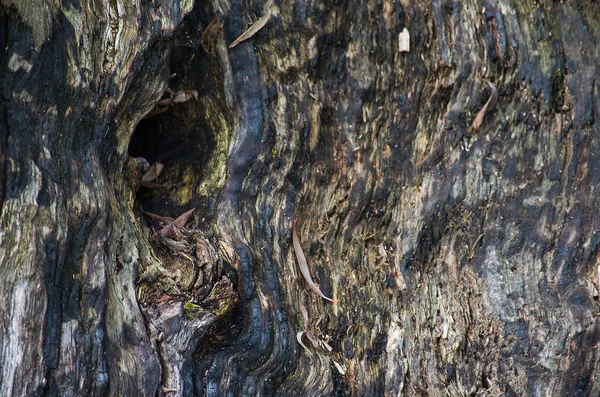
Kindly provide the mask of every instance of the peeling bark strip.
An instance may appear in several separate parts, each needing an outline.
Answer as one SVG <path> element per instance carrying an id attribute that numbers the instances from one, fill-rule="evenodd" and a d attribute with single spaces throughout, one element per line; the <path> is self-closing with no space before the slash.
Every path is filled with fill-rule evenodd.
<path id="1" fill-rule="evenodd" d="M 530 396 L 600 396 L 599 322 L 600 246 L 600 140 L 598 86 L 600 4 L 592 1 L 397 1 L 273 2 L 97 1 L 80 8 L 70 1 L 4 0 L 0 12 L 0 96 L 0 396 L 331 396 Z M 295 255 L 289 249 L 289 218 L 310 208 L 312 245 L 345 304 L 324 307 L 317 298 L 304 305 L 293 255 L 313 292 L 323 295 L 312 278 L 294 226 L 291 232 Z M 266 8 L 273 14 L 258 46 L 227 47 Z M 490 81 L 490 96 L 481 110 L 479 70 L 501 86 L 502 106 L 493 107 L 499 93 Z M 175 223 L 153 243 L 151 236 L 161 221 Z M 159 182 L 157 169 L 143 180 L 150 164 L 165 164 Z M 255 34 L 267 20 L 260 19 L 245 35 Z M 297 340 L 313 343 L 307 355 Z M 481 127 L 494 108 L 494 123 Z"/>

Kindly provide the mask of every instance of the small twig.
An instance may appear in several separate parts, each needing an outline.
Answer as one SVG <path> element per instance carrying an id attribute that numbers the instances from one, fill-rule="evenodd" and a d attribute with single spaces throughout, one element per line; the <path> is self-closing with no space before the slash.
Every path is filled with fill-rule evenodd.
<path id="1" fill-rule="evenodd" d="M 472 249 L 471 253 L 469 257 L 469 261 L 473 258 L 475 254 L 476 248 L 481 239 L 482 239 L 484 235 L 482 232 L 478 237 L 472 248 Z"/>

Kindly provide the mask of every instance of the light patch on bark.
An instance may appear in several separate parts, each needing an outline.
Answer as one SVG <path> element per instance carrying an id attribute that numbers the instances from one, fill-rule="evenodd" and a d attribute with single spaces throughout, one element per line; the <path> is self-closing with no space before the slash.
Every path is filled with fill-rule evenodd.
<path id="1" fill-rule="evenodd" d="M 484 275 L 489 297 L 488 304 L 493 307 L 493 312 L 497 314 L 501 320 L 508 322 L 515 321 L 517 320 L 516 311 L 513 301 L 508 299 L 505 289 L 505 283 L 500 272 L 501 265 L 495 247 L 487 247 L 486 252 L 486 256 L 484 260 Z"/>
<path id="2" fill-rule="evenodd" d="M 32 29 L 35 49 L 38 53 L 43 43 L 49 39 L 52 33 L 52 21 L 55 11 L 54 2 L 49 0 L 2 0 L 2 4 L 8 9 L 12 6 L 15 7 L 22 22 Z"/>
<path id="3" fill-rule="evenodd" d="M 17 370 L 24 365 L 22 362 L 25 357 L 22 347 L 21 334 L 22 327 L 26 319 L 26 301 L 29 290 L 29 284 L 26 280 L 15 286 L 11 302 L 11 307 L 10 324 L 8 328 L 7 338 L 2 350 L 3 362 L 2 375 L 0 385 L 0 395 L 5 396 L 13 396 L 13 384 Z"/>
<path id="4" fill-rule="evenodd" d="M 16 72 L 22 69 L 26 72 L 28 73 L 30 72 L 32 68 L 32 64 L 28 62 L 19 54 L 15 52 L 15 54 L 14 52 L 9 60 L 8 65 L 9 70 Z"/>
<path id="5" fill-rule="evenodd" d="M 402 353 L 403 333 L 396 321 L 392 320 L 390 323 L 388 330 L 388 336 L 386 348 L 387 359 L 385 378 L 385 396 L 400 396 L 404 388 L 404 378 L 406 370 L 403 364 Z"/>

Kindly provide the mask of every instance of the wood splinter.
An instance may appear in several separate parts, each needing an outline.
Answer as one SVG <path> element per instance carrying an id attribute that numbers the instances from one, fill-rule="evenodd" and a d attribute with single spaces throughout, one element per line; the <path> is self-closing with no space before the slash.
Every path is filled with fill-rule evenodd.
<path id="1" fill-rule="evenodd" d="M 307 262 L 301 246 L 297 235 L 296 226 L 297 220 L 295 220 L 293 225 L 292 236 L 293 244 L 297 260 L 302 274 L 311 289 L 321 297 L 333 303 L 339 303 L 339 300 L 335 300 L 325 296 L 318 286 L 312 280 Z"/>

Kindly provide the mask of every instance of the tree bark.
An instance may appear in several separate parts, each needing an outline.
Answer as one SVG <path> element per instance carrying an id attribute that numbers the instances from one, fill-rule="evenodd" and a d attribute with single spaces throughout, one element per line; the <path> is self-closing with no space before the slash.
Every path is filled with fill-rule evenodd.
<path id="1" fill-rule="evenodd" d="M 395 396 L 600 395 L 599 374 L 600 203 L 598 98 L 600 7 L 594 1 L 399 1 L 195 2 L 191 0 L 52 2 L 45 0 L 1 0 L 0 211 L 0 396 L 165 396 L 308 395 Z M 332 304 L 315 293 L 300 271 L 291 238 L 294 221 L 312 280 Z M 169 105 L 165 113 L 145 118 L 160 100 L 183 90 L 197 90 L 197 99 Z M 253 36 L 233 48 L 228 47 L 250 24 L 269 13 L 269 22 Z M 140 183 L 149 166 L 158 162 L 165 166 L 154 187 Z M 410 36 L 410 51 L 400 51 L 404 28 Z M 224 28 L 206 29 L 216 13 Z M 189 220 L 175 219 L 194 208 Z"/>

